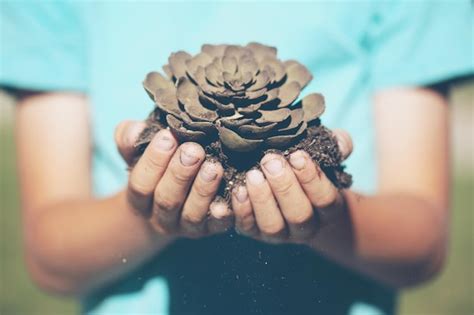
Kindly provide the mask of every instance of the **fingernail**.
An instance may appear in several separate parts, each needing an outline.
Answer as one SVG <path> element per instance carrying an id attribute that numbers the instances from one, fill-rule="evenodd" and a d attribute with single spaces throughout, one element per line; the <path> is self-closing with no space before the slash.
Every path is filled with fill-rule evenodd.
<path id="1" fill-rule="evenodd" d="M 280 158 L 274 158 L 270 160 L 264 163 L 263 162 L 263 167 L 272 175 L 278 175 L 282 173 L 283 169 L 283 164 Z"/>
<path id="2" fill-rule="evenodd" d="M 224 218 L 230 214 L 227 204 L 220 202 L 212 202 L 210 206 L 210 211 L 212 216 L 218 219 Z"/>
<path id="3" fill-rule="evenodd" d="M 199 161 L 199 159 L 196 155 L 196 153 L 194 149 L 190 146 L 186 147 L 182 147 L 180 155 L 180 159 L 181 163 L 185 166 L 191 166 L 195 164 Z"/>
<path id="4" fill-rule="evenodd" d="M 216 165 L 214 163 L 208 162 L 204 162 L 200 172 L 200 175 L 203 180 L 207 182 L 210 182 L 216 179 L 217 175 Z"/>
<path id="5" fill-rule="evenodd" d="M 243 186 L 239 186 L 234 192 L 235 195 L 237 200 L 241 203 L 244 203 L 248 198 L 248 194 L 247 189 Z"/>
<path id="6" fill-rule="evenodd" d="M 170 134 L 169 136 L 166 132 L 162 132 L 164 133 L 160 135 L 157 143 L 157 147 L 161 150 L 163 151 L 167 151 L 171 150 L 174 146 L 175 144 L 174 140 Z"/>
<path id="7" fill-rule="evenodd" d="M 306 159 L 301 152 L 296 152 L 292 154 L 291 153 L 289 161 L 292 167 L 296 169 L 300 170 L 304 168 L 306 164 Z"/>
<path id="8" fill-rule="evenodd" d="M 263 183 L 265 179 L 262 173 L 258 170 L 252 170 L 248 172 L 247 173 L 247 178 L 251 184 L 256 185 L 262 184 Z"/>

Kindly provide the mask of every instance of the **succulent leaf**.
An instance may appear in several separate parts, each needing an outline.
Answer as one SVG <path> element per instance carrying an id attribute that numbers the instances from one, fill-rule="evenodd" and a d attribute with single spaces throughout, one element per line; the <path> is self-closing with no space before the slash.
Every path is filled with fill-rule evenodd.
<path id="1" fill-rule="evenodd" d="M 301 85 L 297 82 L 293 81 L 289 83 L 286 83 L 282 86 L 279 89 L 279 93 L 278 97 L 280 100 L 280 102 L 278 106 L 280 108 L 284 107 L 288 107 L 290 105 L 296 100 L 299 95 L 301 90 Z"/>
<path id="2" fill-rule="evenodd" d="M 169 65 L 171 72 L 176 79 L 187 76 L 186 75 L 186 61 L 190 59 L 191 55 L 186 52 L 182 51 L 177 51 L 179 52 L 174 53 L 173 52 L 169 58 Z"/>
<path id="3" fill-rule="evenodd" d="M 195 131 L 186 129 L 183 125 L 183 122 L 174 116 L 170 115 L 166 115 L 166 121 L 172 132 L 180 141 L 193 141 L 198 142 L 204 140 L 206 137 L 206 133 L 205 133 L 201 131 Z"/>
<path id="4" fill-rule="evenodd" d="M 157 90 L 160 89 L 169 89 L 171 88 L 175 85 L 170 81 L 157 72 L 151 72 L 149 73 L 148 73 L 144 81 L 143 80 L 143 85 L 148 94 L 152 99 L 153 100 L 155 100 L 155 95 Z"/>
<path id="5" fill-rule="evenodd" d="M 282 109 L 272 110 L 258 110 L 261 115 L 261 117 L 257 119 L 256 118 L 256 123 L 258 124 L 275 123 L 273 122 L 279 123 L 284 121 L 288 118 L 290 117 L 291 111 L 290 109 L 286 108 L 280 108 Z"/>
<path id="6" fill-rule="evenodd" d="M 306 122 L 310 122 L 317 119 L 324 113 L 325 109 L 325 102 L 324 98 L 321 94 L 317 93 L 312 93 L 303 98 L 302 102 L 302 106 L 304 111 L 304 118 Z"/>
<path id="7" fill-rule="evenodd" d="M 230 45 L 203 45 L 200 52 L 193 56 L 183 51 L 172 53 L 163 69 L 168 78 L 157 72 L 150 72 L 143 82 L 144 90 L 155 100 L 159 113 L 156 120 L 165 121 L 176 136 L 183 141 L 196 141 L 200 142 L 220 140 L 225 147 L 236 152 L 247 152 L 255 150 L 264 145 L 268 147 L 282 148 L 291 143 L 306 131 L 307 123 L 318 118 L 324 110 L 324 100 L 320 94 L 310 94 L 293 106 L 303 87 L 307 85 L 312 78 L 308 70 L 296 60 L 280 61 L 277 57 L 276 48 L 256 43 L 250 43 L 246 46 Z"/>
<path id="8" fill-rule="evenodd" d="M 312 79 L 313 78 L 311 74 L 303 65 L 296 61 L 292 60 L 292 61 L 286 63 L 287 81 L 290 82 L 295 81 L 299 83 L 302 90 Z"/>
<path id="9" fill-rule="evenodd" d="M 255 150 L 265 141 L 261 139 L 248 139 L 244 138 L 237 133 L 225 127 L 221 126 L 216 128 L 218 128 L 219 137 L 224 146 L 230 149 L 237 152 L 247 152 Z"/>

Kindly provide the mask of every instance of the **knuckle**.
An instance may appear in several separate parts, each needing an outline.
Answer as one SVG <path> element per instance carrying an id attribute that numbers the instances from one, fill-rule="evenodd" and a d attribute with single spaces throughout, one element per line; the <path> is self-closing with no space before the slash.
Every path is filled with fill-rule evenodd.
<path id="1" fill-rule="evenodd" d="M 318 178 L 318 176 L 316 170 L 313 168 L 311 169 L 299 174 L 299 180 L 302 185 L 308 185 L 314 183 Z"/>
<path id="2" fill-rule="evenodd" d="M 285 228 L 284 224 L 282 223 L 275 223 L 266 225 L 260 227 L 261 232 L 267 237 L 272 238 L 279 238 L 284 234 Z"/>
<path id="3" fill-rule="evenodd" d="M 131 179 L 129 182 L 128 187 L 129 193 L 135 197 L 133 198 L 144 198 L 148 197 L 151 193 L 152 192 L 148 189 L 138 181 Z"/>
<path id="4" fill-rule="evenodd" d="M 175 165 L 169 168 L 172 180 L 177 184 L 181 186 L 185 186 L 188 185 L 193 176 L 193 174 L 178 166 Z"/>
<path id="5" fill-rule="evenodd" d="M 204 218 L 197 215 L 194 215 L 190 213 L 183 213 L 181 219 L 185 226 L 186 225 L 200 225 L 204 222 Z"/>
<path id="6" fill-rule="evenodd" d="M 247 220 L 254 219 L 254 216 L 251 208 L 249 207 L 234 207 L 233 209 L 236 217 L 243 221 Z"/>
<path id="7" fill-rule="evenodd" d="M 156 208 L 157 209 L 162 211 L 166 213 L 167 212 L 172 212 L 179 208 L 179 203 L 170 199 L 165 197 L 158 193 L 155 193 L 154 200 L 154 204 Z"/>
<path id="8" fill-rule="evenodd" d="M 269 191 L 259 189 L 255 189 L 253 190 L 249 190 L 249 196 L 251 200 L 252 204 L 255 208 L 255 205 L 264 205 L 266 204 L 268 200 L 270 200 L 274 198 L 273 194 Z"/>
<path id="9" fill-rule="evenodd" d="M 293 225 L 303 225 L 311 221 L 313 217 L 313 216 L 312 212 L 308 211 L 300 212 L 302 213 L 298 213 L 298 214 L 288 218 L 287 219 L 288 222 Z"/>
<path id="10" fill-rule="evenodd" d="M 193 191 L 195 192 L 198 197 L 202 198 L 206 198 L 206 199 L 213 196 L 215 192 L 216 189 L 213 187 L 209 185 L 201 185 L 197 183 L 193 186 Z"/>
<path id="11" fill-rule="evenodd" d="M 155 151 L 155 149 L 151 149 L 149 152 L 145 151 L 143 158 L 146 159 L 146 163 L 148 167 L 155 171 L 165 169 L 167 165 L 166 165 L 165 161 L 161 158 L 162 154 L 161 152 Z"/>
<path id="12" fill-rule="evenodd" d="M 318 207 L 328 207 L 330 206 L 336 201 L 338 192 L 336 188 L 333 187 L 330 189 L 325 193 L 320 196 L 317 200 L 317 202 L 316 202 Z"/>
<path id="13" fill-rule="evenodd" d="M 154 231 L 161 235 L 168 235 L 169 233 L 159 224 L 159 220 L 155 218 L 151 220 L 150 221 L 149 223 L 150 225 Z"/>
<path id="14" fill-rule="evenodd" d="M 255 220 L 252 218 L 243 218 L 239 223 L 239 230 L 247 234 L 252 233 L 256 230 Z"/>
<path id="15" fill-rule="evenodd" d="M 291 191 L 294 186 L 292 185 L 294 184 L 291 180 L 287 179 L 285 180 L 283 180 L 278 183 L 273 185 L 272 189 L 274 192 L 275 193 L 281 196 L 285 196 L 289 195 Z"/>

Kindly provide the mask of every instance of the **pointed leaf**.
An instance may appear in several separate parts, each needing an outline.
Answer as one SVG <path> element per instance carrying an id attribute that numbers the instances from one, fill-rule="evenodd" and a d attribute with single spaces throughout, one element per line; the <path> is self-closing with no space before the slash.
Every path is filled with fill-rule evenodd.
<path id="1" fill-rule="evenodd" d="M 305 121 L 304 118 L 304 112 L 302 108 L 291 109 L 291 113 L 290 115 L 291 119 L 289 124 L 285 127 L 278 130 L 278 134 L 285 134 L 292 133 L 301 126 L 301 124 Z"/>
<path id="2" fill-rule="evenodd" d="M 263 142 L 263 140 L 257 140 L 247 139 L 242 137 L 235 132 L 227 128 L 222 126 L 218 126 L 219 137 L 222 143 L 228 148 L 234 151 L 241 152 L 247 152 L 252 151 L 258 148 Z"/>
<path id="3" fill-rule="evenodd" d="M 198 99 L 198 90 L 196 86 L 187 78 L 182 77 L 184 78 L 182 78 L 178 80 L 177 89 L 177 98 L 181 104 L 185 105 L 188 104 L 193 104 L 199 102 Z"/>
<path id="4" fill-rule="evenodd" d="M 222 125 L 230 129 L 239 127 L 252 122 L 254 120 L 249 118 L 237 119 L 225 118 L 221 118 L 219 121 Z"/>
<path id="5" fill-rule="evenodd" d="M 273 123 L 274 122 L 279 123 L 284 121 L 290 117 L 291 111 L 290 109 L 286 108 L 280 108 L 282 109 L 272 110 L 258 110 L 261 115 L 261 117 L 257 119 L 256 118 L 256 123 L 261 124 Z"/>
<path id="6" fill-rule="evenodd" d="M 251 91 L 256 91 L 261 89 L 267 86 L 270 82 L 270 77 L 267 71 L 264 70 L 260 72 L 256 77 L 255 83 L 251 86 L 250 86 L 248 90 Z"/>
<path id="7" fill-rule="evenodd" d="M 294 134 L 284 135 L 279 135 L 267 138 L 265 142 L 268 147 L 273 148 L 278 148 L 285 149 L 291 145 L 298 139 L 303 135 L 306 130 L 307 126 L 305 122 L 302 123 L 300 127 Z"/>
<path id="8" fill-rule="evenodd" d="M 160 89 L 169 89 L 174 87 L 174 84 L 170 81 L 157 72 L 152 72 L 148 73 L 144 81 L 143 80 L 143 85 L 149 96 L 154 100 L 155 100 L 155 95 L 157 90 Z"/>
<path id="9" fill-rule="evenodd" d="M 201 141 L 206 138 L 206 133 L 201 131 L 195 131 L 186 129 L 183 125 L 182 121 L 171 115 L 167 115 L 166 120 L 173 134 L 177 137 L 180 142 L 186 142 L 190 141 L 197 142 Z"/>
<path id="10" fill-rule="evenodd" d="M 224 55 L 224 56 L 231 57 L 233 57 L 239 60 L 241 56 L 247 55 L 248 53 L 246 49 L 244 47 L 235 45 L 229 45 L 225 48 Z"/>
<path id="11" fill-rule="evenodd" d="M 238 128 L 240 134 L 244 136 L 249 136 L 247 137 L 253 138 L 257 137 L 260 138 L 267 134 L 277 126 L 277 123 L 271 123 L 271 124 L 263 126 L 252 125 L 248 124 L 242 126 Z"/>
<path id="12" fill-rule="evenodd" d="M 314 94 L 310 94 L 303 98 L 302 102 L 302 106 L 304 113 L 304 120 L 309 123 L 310 122 L 317 119 L 318 118 L 324 113 L 325 109 L 325 102 L 324 98 L 321 94 L 317 93 L 312 93 Z"/>
<path id="13" fill-rule="evenodd" d="M 205 67 L 206 66 L 210 63 L 211 63 L 213 59 L 208 54 L 204 53 L 200 53 L 189 59 L 185 62 L 187 69 L 189 75 L 190 73 L 193 77 L 199 66 Z"/>
<path id="14" fill-rule="evenodd" d="M 231 74 L 234 74 L 237 70 L 237 60 L 235 57 L 229 56 L 224 56 L 221 61 L 222 63 L 223 71 L 225 71 Z"/>
<path id="15" fill-rule="evenodd" d="M 166 113 L 171 114 L 178 116 L 179 116 L 181 112 L 176 95 L 176 90 L 173 85 L 173 89 L 159 89 L 156 91 L 155 98 L 155 103 L 159 109 Z"/>
<path id="16" fill-rule="evenodd" d="M 198 102 L 197 103 L 185 104 L 184 105 L 185 110 L 188 115 L 194 120 L 199 121 L 204 121 L 211 122 L 215 121 L 218 117 L 217 113 L 214 111 L 210 110 L 206 108 Z"/>
<path id="17" fill-rule="evenodd" d="M 254 56 L 257 61 L 258 62 L 259 62 L 268 56 L 272 57 L 276 57 L 277 53 L 277 49 L 274 47 L 264 45 L 259 43 L 254 42 L 250 42 L 246 47 L 252 51 Z"/>
<path id="18" fill-rule="evenodd" d="M 211 56 L 212 57 L 219 57 L 223 55 L 227 45 L 215 45 L 205 44 L 201 46 L 201 51 Z"/>
<path id="19" fill-rule="evenodd" d="M 302 90 L 312 79 L 313 78 L 311 74 L 307 69 L 307 68 L 298 62 L 293 60 L 286 62 L 287 82 L 290 82 L 295 81 L 299 83 Z"/>
<path id="20" fill-rule="evenodd" d="M 272 83 L 277 83 L 281 81 L 282 81 L 286 74 L 286 70 L 282 63 L 274 57 L 270 57 L 266 56 L 260 63 L 260 69 L 265 69 L 269 72 L 268 68 L 269 69 L 273 72 L 273 76 Z"/>
<path id="21" fill-rule="evenodd" d="M 239 60 L 238 67 L 240 72 L 243 73 L 249 72 L 252 77 L 259 71 L 259 67 L 258 64 L 253 56 L 249 55 L 242 55 Z"/>
<path id="22" fill-rule="evenodd" d="M 218 118 L 217 113 L 206 108 L 200 103 L 198 91 L 195 85 L 191 83 L 189 79 L 185 78 L 181 78 L 178 82 L 177 93 L 177 97 L 180 103 L 184 105 L 185 111 L 193 120 L 202 121 L 206 121 L 211 122 Z"/>
<path id="23" fill-rule="evenodd" d="M 164 72 L 170 80 L 173 80 L 173 78 L 176 79 L 173 76 L 173 74 L 169 65 L 167 64 L 162 67 L 162 68 Z"/>
<path id="24" fill-rule="evenodd" d="M 280 99 L 278 98 L 279 92 L 279 88 L 275 88 L 270 90 L 266 93 L 267 97 L 264 101 L 261 102 L 261 108 L 264 109 L 268 109 L 273 108 L 280 103 Z"/>
<path id="25" fill-rule="evenodd" d="M 240 107 L 238 110 L 239 113 L 244 114 L 244 115 L 253 113 L 259 110 L 261 106 L 261 103 L 256 103 L 258 104 L 252 104 L 246 107 Z"/>
<path id="26" fill-rule="evenodd" d="M 186 75 L 186 61 L 190 59 L 191 55 L 186 52 L 182 51 L 177 51 L 179 52 L 173 53 L 171 54 L 169 58 L 169 66 L 171 71 L 176 79 L 187 76 Z"/>
<path id="27" fill-rule="evenodd" d="M 279 108 L 286 107 L 290 105 L 296 100 L 299 95 L 301 90 L 301 85 L 297 82 L 293 81 L 293 82 L 286 83 L 282 85 L 279 89 L 279 93 L 278 97 L 280 100 L 280 102 L 278 106 Z"/>
<path id="28" fill-rule="evenodd" d="M 205 122 L 193 121 L 186 113 L 182 112 L 180 116 L 180 117 L 188 129 L 192 130 L 201 131 L 208 133 L 212 133 L 216 130 L 214 124 L 210 122 Z"/>
<path id="29" fill-rule="evenodd" d="M 203 93 L 199 93 L 200 101 L 204 106 L 210 108 L 210 109 L 214 109 L 216 108 L 227 113 L 228 112 L 232 112 L 236 109 L 232 103 L 226 104 L 224 104 L 220 102 L 214 98 Z"/>

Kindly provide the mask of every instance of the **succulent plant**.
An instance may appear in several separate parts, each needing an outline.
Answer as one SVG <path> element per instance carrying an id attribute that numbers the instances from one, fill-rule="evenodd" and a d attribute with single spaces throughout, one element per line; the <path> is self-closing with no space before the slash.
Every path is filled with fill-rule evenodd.
<path id="1" fill-rule="evenodd" d="M 168 64 L 163 67 L 165 75 L 158 72 L 149 72 L 143 83 L 144 89 L 157 106 L 148 119 L 148 127 L 141 136 L 137 145 L 141 152 L 159 129 L 168 127 L 180 142 L 193 141 L 204 145 L 209 156 L 219 159 L 226 166 L 233 169 L 227 179 L 228 184 L 241 172 L 256 164 L 265 151 L 276 150 L 287 152 L 300 148 L 312 151 L 308 141 L 326 143 L 310 155 L 326 170 L 333 172 L 331 178 L 339 188 L 350 186 L 350 176 L 343 172 L 340 155 L 335 141 L 328 130 L 320 125 L 319 118 L 325 109 L 324 97 L 317 93 L 310 94 L 298 101 L 301 90 L 312 80 L 312 75 L 304 66 L 295 60 L 279 61 L 276 48 L 250 42 L 247 46 L 227 45 L 203 45 L 200 53 L 193 56 L 181 50 L 170 55 Z"/>

